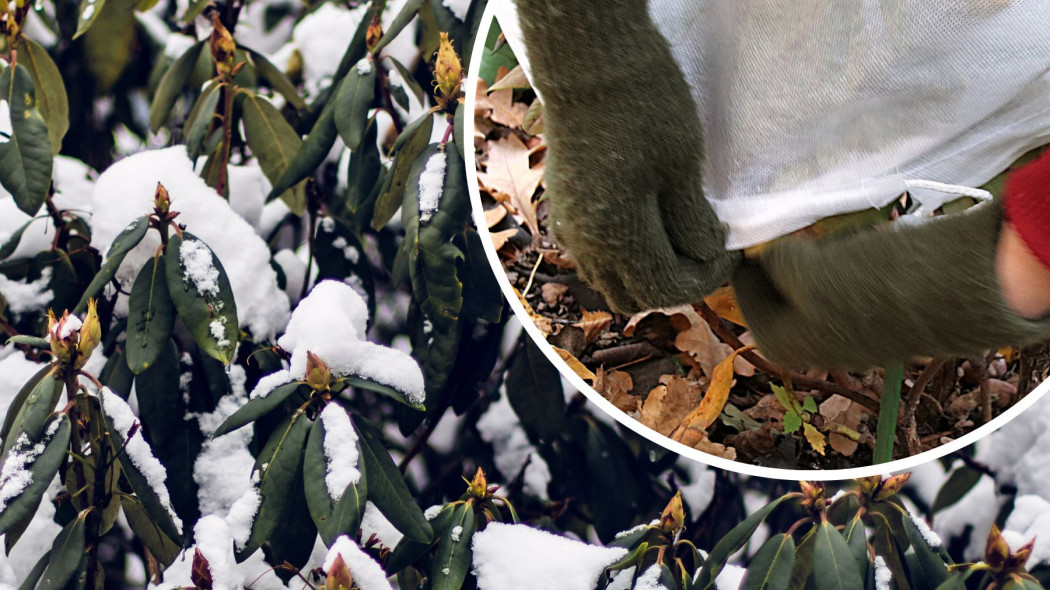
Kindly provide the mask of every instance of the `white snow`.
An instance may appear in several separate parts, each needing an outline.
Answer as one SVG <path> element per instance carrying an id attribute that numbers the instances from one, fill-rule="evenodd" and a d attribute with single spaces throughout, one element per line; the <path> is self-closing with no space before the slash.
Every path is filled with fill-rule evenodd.
<path id="1" fill-rule="evenodd" d="M 615 539 L 621 539 L 634 534 L 642 531 L 649 528 L 652 524 L 641 524 L 626 530 L 620 532 L 615 535 Z"/>
<path id="2" fill-rule="evenodd" d="M 233 546 L 229 528 L 223 519 L 215 515 L 208 515 L 201 518 L 194 527 L 196 548 L 208 562 L 214 590 L 235 590 L 237 583 L 233 572 L 234 562 Z"/>
<path id="3" fill-rule="evenodd" d="M 232 539 L 238 548 L 243 548 L 247 543 L 250 537 L 252 524 L 257 514 L 262 500 L 262 496 L 257 488 L 253 486 L 244 493 L 231 507 L 225 521 L 229 527 Z"/>
<path id="4" fill-rule="evenodd" d="M 707 508 L 714 496 L 716 479 L 716 470 L 689 458 L 681 457 L 676 464 L 686 472 L 688 480 L 679 482 L 679 486 L 684 502 L 690 513 L 694 518 L 699 517 Z"/>
<path id="5" fill-rule="evenodd" d="M 413 403 L 422 403 L 425 397 L 423 374 L 416 361 L 406 353 L 365 341 L 368 312 L 364 300 L 352 287 L 337 281 L 322 281 L 315 286 L 308 296 L 301 301 L 293 312 L 285 333 L 278 341 L 279 346 L 292 353 L 289 372 L 294 379 L 301 379 L 305 375 L 307 352 L 312 352 L 322 359 L 335 376 L 358 376 L 390 387 L 402 393 Z"/>
<path id="6" fill-rule="evenodd" d="M 196 174 L 183 146 L 141 152 L 118 162 L 105 171 L 95 183 L 92 225 L 95 246 L 105 253 L 115 237 L 134 220 L 150 212 L 158 181 L 166 187 L 172 201 L 172 210 L 180 212 L 177 222 L 186 224 L 187 230 L 206 244 L 221 262 L 228 276 L 237 305 L 239 324 L 260 341 L 270 340 L 284 325 L 288 318 L 289 299 L 278 287 L 276 273 L 271 267 L 269 249 L 250 224 L 242 219 L 224 200 Z M 157 233 L 151 230 L 136 248 L 129 252 L 116 276 L 125 289 L 129 289 L 138 271 L 155 252 L 159 244 Z M 126 303 L 123 297 L 117 313 L 126 313 Z"/>
<path id="7" fill-rule="evenodd" d="M 659 563 L 654 563 L 639 576 L 635 583 L 634 590 L 668 590 L 665 585 L 660 583 L 661 567 Z"/>
<path id="8" fill-rule="evenodd" d="M 200 295 L 212 298 L 219 296 L 219 271 L 212 263 L 211 253 L 205 244 L 199 240 L 187 239 L 179 247 L 180 260 L 184 266 L 186 273 L 184 279 L 190 281 Z"/>
<path id="9" fill-rule="evenodd" d="M 267 396 L 279 387 L 295 380 L 287 370 L 283 369 L 260 378 L 250 395 L 250 399 L 254 399 L 263 398 Z"/>
<path id="10" fill-rule="evenodd" d="M 492 522 L 482 531 L 473 535 L 473 561 L 479 590 L 547 590 L 551 588 L 562 590 L 592 590 L 606 567 L 628 554 L 626 548 L 594 546 L 526 526 Z"/>
<path id="11" fill-rule="evenodd" d="M 631 590 L 633 578 L 636 569 L 635 565 L 619 571 L 614 574 L 606 590 Z"/>
<path id="12" fill-rule="evenodd" d="M 449 9 L 458 20 L 464 21 L 470 8 L 471 0 L 442 0 L 442 5 Z"/>
<path id="13" fill-rule="evenodd" d="M 355 543 L 345 536 L 340 536 L 335 542 L 326 557 L 323 568 L 327 573 L 331 569 L 337 555 L 341 557 L 349 570 L 356 585 L 362 590 L 391 590 L 391 586 L 387 579 L 382 567 Z"/>
<path id="14" fill-rule="evenodd" d="M 146 479 L 148 484 L 170 516 L 178 530 L 182 532 L 182 522 L 172 507 L 165 482 L 167 477 L 166 469 L 153 454 L 141 431 L 126 439 L 125 450 L 127 455 L 138 470 Z M 127 437 L 128 433 L 137 423 L 136 417 L 126 402 L 107 387 L 103 387 L 100 393 L 103 410 L 122 437 Z"/>
<path id="15" fill-rule="evenodd" d="M 393 549 L 402 539 L 403 535 L 378 509 L 370 500 L 366 504 L 361 524 L 362 540 L 366 542 L 374 535 L 382 545 Z"/>
<path id="16" fill-rule="evenodd" d="M 524 493 L 543 500 L 549 499 L 548 488 L 551 478 L 549 467 L 538 451 L 530 442 L 519 420 L 507 398 L 505 389 L 501 389 L 501 397 L 492 403 L 479 419 L 476 426 L 482 439 L 493 446 L 496 467 L 505 478 L 509 480 L 517 476 L 524 466 Z"/>
<path id="17" fill-rule="evenodd" d="M 358 439 L 348 414 L 339 404 L 333 402 L 326 405 L 320 416 L 324 434 L 323 447 L 327 465 L 325 481 L 329 496 L 334 504 L 341 499 L 347 487 L 360 481 L 361 474 L 358 468 Z"/>
<path id="18" fill-rule="evenodd" d="M 45 441 L 33 444 L 25 433 L 22 433 L 12 446 L 0 472 L 0 512 L 6 509 L 9 503 L 18 497 L 33 481 L 32 467 L 37 458 L 42 454 L 46 447 Z M 52 425 L 57 425 L 59 421 L 55 420 Z"/>
<path id="19" fill-rule="evenodd" d="M 456 543 L 460 541 L 463 530 L 462 526 L 457 525 L 451 529 L 450 534 L 450 538 L 452 542 Z"/>
<path id="20" fill-rule="evenodd" d="M 731 564 L 727 564 L 719 574 L 715 581 L 717 590 L 738 590 L 741 586 L 747 570 L 743 567 Z"/>
<path id="21" fill-rule="evenodd" d="M 4 275 L 0 273 L 0 292 L 8 304 L 8 310 L 17 318 L 23 314 L 45 310 L 54 297 L 49 287 L 52 274 L 52 267 L 45 267 L 41 272 L 41 276 L 35 281 L 27 282 L 10 280 Z"/>
<path id="22" fill-rule="evenodd" d="M 1003 530 L 1001 532 L 1003 540 L 1006 541 L 1011 553 L 1015 553 L 1031 540 L 1031 538 L 1017 531 Z"/>
<path id="23" fill-rule="evenodd" d="M 444 505 L 434 505 L 427 508 L 424 512 L 424 516 L 428 521 L 432 520 L 437 517 L 444 508 Z"/>
<path id="24" fill-rule="evenodd" d="M 431 156 L 427 161 L 425 168 L 419 178 L 419 200 L 420 222 L 427 223 L 438 209 L 444 188 L 447 160 L 447 156 L 442 150 Z"/>
<path id="25" fill-rule="evenodd" d="M 931 549 L 936 550 L 942 546 L 942 539 L 934 532 L 933 532 L 925 520 L 920 516 L 914 513 L 909 513 L 910 518 L 924 540 Z"/>
<path id="26" fill-rule="evenodd" d="M 370 58 L 366 58 L 360 59 L 356 65 L 357 72 L 361 76 L 365 76 L 371 74 L 373 70 L 373 66 Z"/>
<path id="27" fill-rule="evenodd" d="M 356 264 L 360 259 L 360 251 L 354 246 L 349 244 L 346 239 L 342 237 L 339 237 L 332 241 L 332 246 L 343 250 L 344 258 L 352 264 Z"/>
<path id="28" fill-rule="evenodd" d="M 876 590 L 890 590 L 893 576 L 883 557 L 877 554 L 874 561 L 874 577 Z"/>

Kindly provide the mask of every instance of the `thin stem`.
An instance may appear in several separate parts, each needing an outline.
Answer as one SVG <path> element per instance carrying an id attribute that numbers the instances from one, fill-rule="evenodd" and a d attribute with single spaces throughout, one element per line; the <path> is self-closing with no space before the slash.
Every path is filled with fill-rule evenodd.
<path id="1" fill-rule="evenodd" d="M 233 86 L 232 82 L 221 89 L 224 94 L 223 135 L 223 141 L 220 153 L 221 160 L 219 172 L 219 176 L 216 189 L 220 196 L 224 196 L 227 180 L 228 168 L 232 143 L 233 125 L 233 104 L 237 89 Z"/>
<path id="2" fill-rule="evenodd" d="M 305 298 L 310 286 L 312 271 L 315 255 L 315 246 L 317 227 L 317 212 L 315 208 L 311 206 L 308 210 L 309 223 L 308 224 L 308 257 L 307 264 L 302 286 L 300 291 L 299 300 Z"/>
<path id="3" fill-rule="evenodd" d="M 898 363 L 886 368 L 878 421 L 876 443 L 873 460 L 874 464 L 886 463 L 892 460 L 894 443 L 900 405 L 901 385 L 903 378 L 903 363 Z"/>

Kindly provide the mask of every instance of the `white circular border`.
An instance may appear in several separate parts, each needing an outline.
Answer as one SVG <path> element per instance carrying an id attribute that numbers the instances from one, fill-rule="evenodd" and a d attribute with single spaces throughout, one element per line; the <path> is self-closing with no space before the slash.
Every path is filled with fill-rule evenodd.
<path id="1" fill-rule="evenodd" d="M 666 449 L 707 465 L 752 476 L 785 480 L 831 480 L 852 479 L 908 470 L 966 447 L 1005 425 L 1034 404 L 1050 389 L 1050 380 L 1044 381 L 1020 401 L 992 421 L 956 440 L 915 456 L 866 467 L 828 470 L 793 470 L 756 466 L 711 455 L 672 440 L 643 425 L 608 401 L 576 374 L 554 350 L 543 334 L 535 325 L 518 299 L 495 250 L 485 218 L 477 178 L 474 139 L 474 114 L 476 106 L 476 91 L 481 63 L 490 27 L 495 17 L 495 5 L 499 0 L 489 0 L 475 39 L 468 75 L 465 108 L 464 150 L 470 161 L 467 167 L 468 188 L 475 222 L 483 241 L 483 246 L 501 290 L 526 331 L 543 353 L 568 381 L 587 397 L 590 401 L 625 427 Z"/>

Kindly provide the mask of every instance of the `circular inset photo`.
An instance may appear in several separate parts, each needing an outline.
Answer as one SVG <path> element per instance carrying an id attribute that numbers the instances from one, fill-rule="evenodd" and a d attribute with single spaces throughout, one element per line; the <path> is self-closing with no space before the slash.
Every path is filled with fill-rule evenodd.
<path id="1" fill-rule="evenodd" d="M 899 6 L 893 17 L 848 6 L 813 13 L 801 5 L 784 12 L 773 1 L 754 4 L 617 2 L 598 10 L 565 10 L 545 0 L 492 1 L 481 27 L 468 82 L 476 169 L 471 180 L 476 221 L 502 288 L 530 334 L 570 381 L 625 425 L 673 450 L 719 467 L 770 477 L 846 478 L 906 468 L 961 448 L 996 429 L 1036 401 L 1050 366 L 1050 158 L 1043 150 L 1050 136 L 1050 32 L 1032 24 L 1030 3 L 1014 3 L 977 15 L 970 6 Z M 966 43 L 959 43 L 955 22 L 967 22 Z"/>

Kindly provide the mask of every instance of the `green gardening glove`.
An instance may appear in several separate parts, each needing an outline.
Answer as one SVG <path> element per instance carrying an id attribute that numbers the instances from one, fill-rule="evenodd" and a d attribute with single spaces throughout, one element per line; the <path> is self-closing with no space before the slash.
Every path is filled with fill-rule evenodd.
<path id="1" fill-rule="evenodd" d="M 995 347 L 1033 343 L 1050 337 L 1050 318 L 1029 321 L 1013 312 L 1002 297 L 996 272 L 996 252 L 1004 217 L 998 201 L 981 204 L 962 213 L 939 217 L 917 226 L 891 227 L 817 239 L 790 237 L 770 245 L 757 260 L 744 263 L 732 277 L 739 305 L 763 355 L 784 368 L 863 368 L 907 360 L 914 356 L 965 356 Z"/>
<path id="2" fill-rule="evenodd" d="M 516 0 L 536 89 L 544 99 L 548 150 L 545 176 L 554 237 L 577 260 L 580 275 L 605 296 L 612 309 L 626 313 L 696 301 L 723 284 L 742 257 L 738 252 L 725 252 L 725 230 L 702 193 L 701 170 L 703 151 L 701 128 L 695 103 L 666 42 L 651 21 L 645 0 Z"/>

